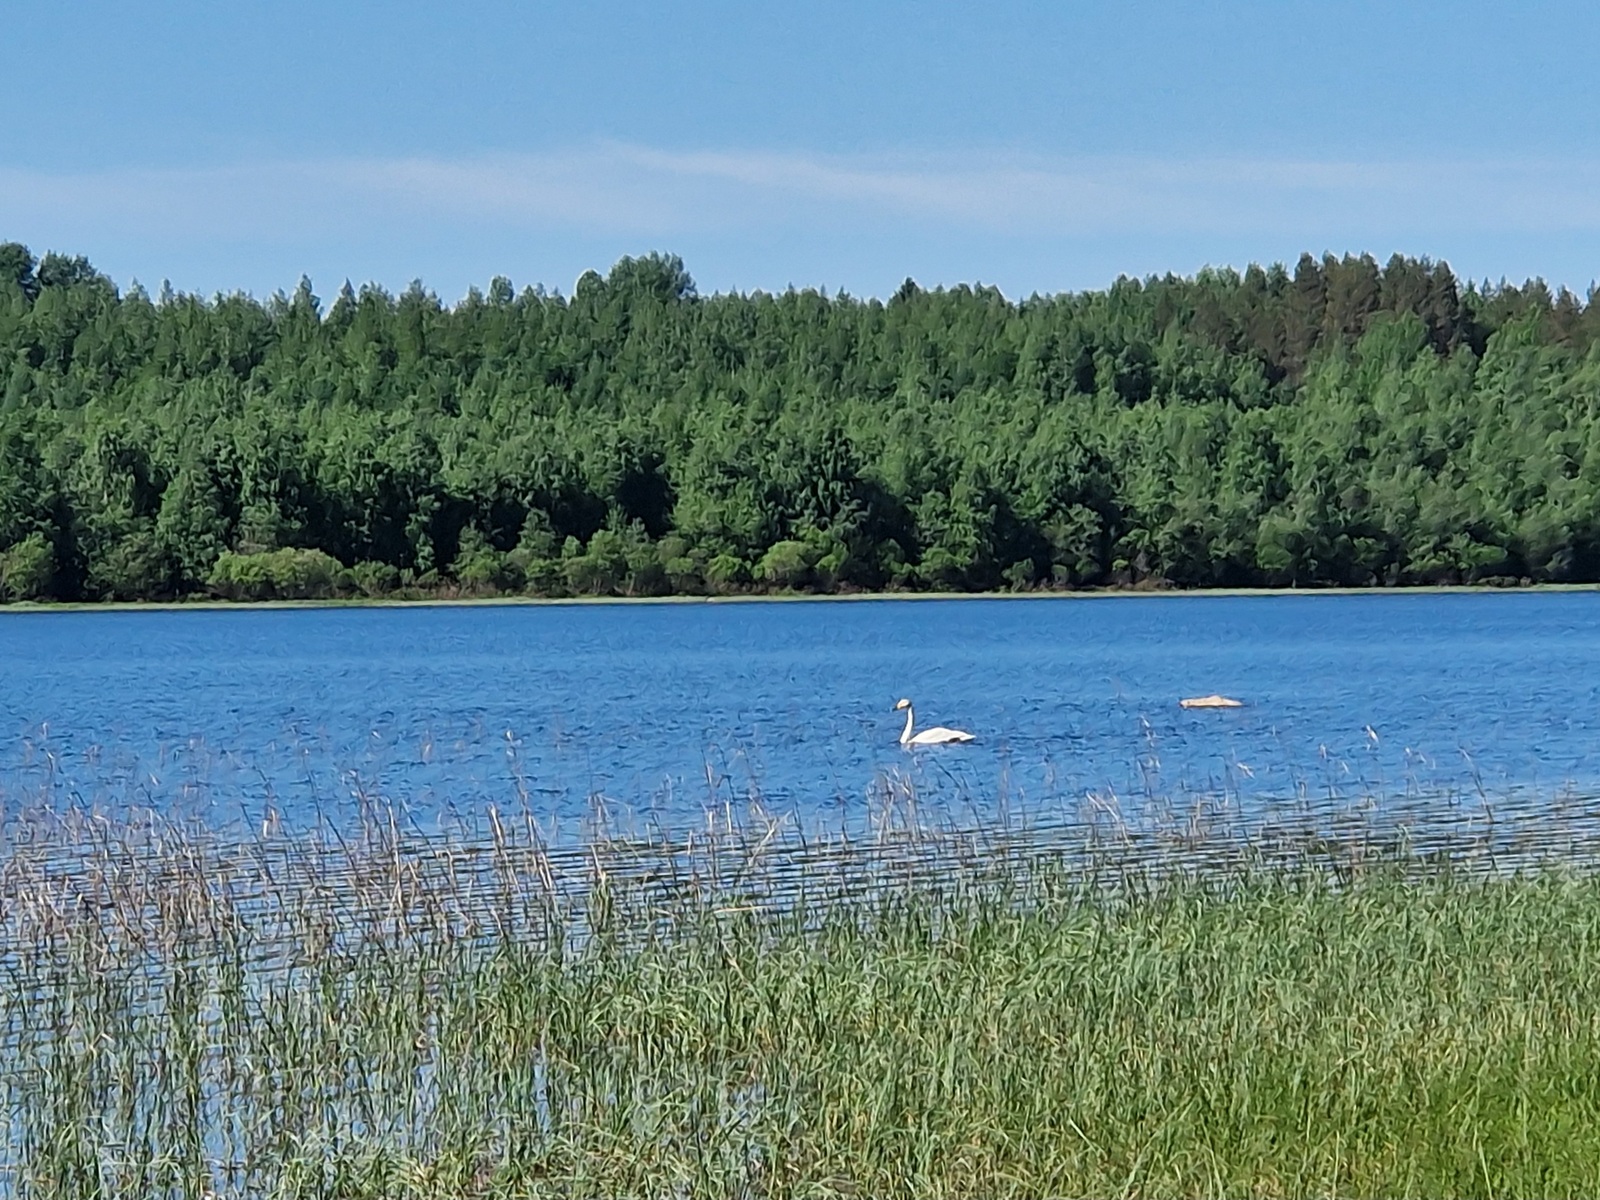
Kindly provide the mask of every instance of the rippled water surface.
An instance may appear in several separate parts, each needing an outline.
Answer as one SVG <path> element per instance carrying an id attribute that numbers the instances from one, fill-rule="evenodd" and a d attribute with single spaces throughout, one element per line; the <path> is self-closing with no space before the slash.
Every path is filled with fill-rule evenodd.
<path id="1" fill-rule="evenodd" d="M 0 613 L 0 789 L 7 804 L 158 805 L 218 822 L 354 818 L 361 795 L 398 805 L 426 833 L 461 814 L 526 803 L 556 830 L 574 828 L 599 806 L 672 830 L 695 827 L 707 809 L 758 797 L 771 811 L 836 822 L 864 813 L 876 780 L 908 781 L 923 798 L 980 820 L 1007 810 L 1228 795 L 1245 813 L 1308 798 L 1440 804 L 1515 793 L 1524 805 L 1600 785 L 1600 592 L 1049 599 L 33 613 Z M 919 722 L 970 729 L 977 743 L 908 753 L 897 746 L 896 698 L 914 698 Z M 1244 709 L 1185 712 L 1178 698 L 1213 692 L 1240 697 Z"/>

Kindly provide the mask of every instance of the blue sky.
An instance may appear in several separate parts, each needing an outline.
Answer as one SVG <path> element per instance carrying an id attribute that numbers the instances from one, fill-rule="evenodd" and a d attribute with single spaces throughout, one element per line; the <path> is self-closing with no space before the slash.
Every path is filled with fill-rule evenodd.
<path id="1" fill-rule="evenodd" d="M 304 272 L 326 297 L 346 278 L 399 288 L 418 277 L 449 301 L 498 274 L 567 291 L 581 271 L 653 249 L 681 253 L 703 291 L 811 286 L 884 296 L 909 274 L 926 286 L 982 281 L 1014 295 L 1102 286 L 1117 276 L 1294 259 L 1302 250 L 1430 255 L 1477 279 L 1539 275 L 1582 292 L 1600 275 L 1600 113 L 1593 86 L 1600 6 L 1571 3 L 969 3 L 812 0 L 808 3 L 303 3 L 287 0 L 170 4 L 0 2 L 7 119 L 0 123 L 0 239 L 87 255 L 116 279 L 201 292 L 290 289 Z"/>

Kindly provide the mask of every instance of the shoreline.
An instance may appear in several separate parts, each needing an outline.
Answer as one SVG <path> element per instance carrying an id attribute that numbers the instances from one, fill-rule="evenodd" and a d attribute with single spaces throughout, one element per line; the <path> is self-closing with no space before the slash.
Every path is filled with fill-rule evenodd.
<path id="1" fill-rule="evenodd" d="M 1208 598 L 1281 598 L 1333 596 L 1511 595 L 1600 592 L 1600 583 L 1551 583 L 1512 587 L 1472 584 L 1372 587 L 1258 588 L 1122 588 L 1013 592 L 865 592 L 838 594 L 782 593 L 716 595 L 539 597 L 511 595 L 479 597 L 425 597 L 411 598 L 359 597 L 295 600 L 233 601 L 212 598 L 188 600 L 126 601 L 11 602 L 0 604 L 0 615 L 50 613 L 403 608 L 608 606 L 738 605 L 751 604 L 969 601 L 982 600 L 1019 601 Z"/>

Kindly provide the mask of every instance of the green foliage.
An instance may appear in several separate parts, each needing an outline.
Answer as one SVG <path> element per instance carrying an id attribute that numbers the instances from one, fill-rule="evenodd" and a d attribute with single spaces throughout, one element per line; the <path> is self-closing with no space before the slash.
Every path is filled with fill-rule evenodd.
<path id="1" fill-rule="evenodd" d="M 625 586 L 630 570 L 624 539 L 612 529 L 601 529 L 594 534 L 587 548 L 579 549 L 576 538 L 569 538 L 563 556 L 563 564 L 567 586 L 579 595 L 614 595 Z"/>
<path id="2" fill-rule="evenodd" d="M 210 587 L 224 597 L 237 600 L 291 600 L 324 599 L 333 596 L 341 574 L 338 561 L 320 550 L 286 548 L 279 550 L 244 554 L 225 552 L 218 559 L 208 579 Z"/>
<path id="3" fill-rule="evenodd" d="M 706 567 L 705 577 L 708 584 L 714 589 L 720 591 L 731 591 L 749 582 L 749 571 L 743 560 L 737 556 L 730 554 L 719 554 Z"/>
<path id="4" fill-rule="evenodd" d="M 757 575 L 763 582 L 778 588 L 790 589 L 800 587 L 810 575 L 814 559 L 809 547 L 803 541 L 785 540 L 777 543 L 767 550 L 757 567 Z"/>
<path id="5" fill-rule="evenodd" d="M 55 575 L 55 559 L 53 547 L 37 532 L 0 553 L 0 596 L 8 600 L 39 600 L 49 596 Z"/>
<path id="6" fill-rule="evenodd" d="M 210 585 L 222 557 L 312 548 L 353 570 L 341 586 L 368 594 L 429 590 L 637 595 L 751 589 L 1019 589 L 1169 583 L 1181 586 L 1344 585 L 1527 580 L 1600 581 L 1600 307 L 1542 285 L 1463 287 L 1443 263 L 1303 256 L 1295 266 L 1119 281 L 1106 291 L 1008 301 L 991 289 L 901 287 L 889 304 L 796 291 L 701 297 L 678 258 L 648 255 L 584 277 L 570 300 L 497 281 L 449 309 L 427 290 L 343 289 L 326 310 L 307 282 L 273 298 L 121 295 L 83 259 L 0 246 L 0 547 L 40 536 L 54 555 L 46 593 L 65 599 L 137 599 L 189 594 Z"/>
<path id="7" fill-rule="evenodd" d="M 522 563 L 514 553 L 496 550 L 475 528 L 469 527 L 462 531 L 454 567 L 455 578 L 467 589 L 486 592 L 515 591 L 521 587 L 524 577 Z"/>
<path id="8" fill-rule="evenodd" d="M 349 585 L 363 596 L 375 598 L 390 594 L 399 588 L 401 580 L 399 570 L 390 564 L 366 561 L 355 564 L 347 573 Z"/>

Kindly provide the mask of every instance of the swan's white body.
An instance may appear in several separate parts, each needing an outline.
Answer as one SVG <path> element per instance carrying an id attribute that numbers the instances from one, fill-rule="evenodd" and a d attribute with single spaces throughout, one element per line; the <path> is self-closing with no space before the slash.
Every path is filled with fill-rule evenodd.
<path id="1" fill-rule="evenodd" d="M 1209 708 L 1233 708 L 1242 707 L 1241 701 L 1223 696 L 1219 694 L 1213 694 L 1208 696 L 1180 699 L 1180 706 L 1186 709 Z"/>
<path id="2" fill-rule="evenodd" d="M 920 746 L 967 742 L 974 740 L 974 734 L 945 727 L 933 727 L 913 734 L 914 712 L 911 702 L 907 699 L 902 699 L 896 704 L 896 709 L 904 709 L 906 713 L 906 723 L 899 740 L 902 746 Z"/>

